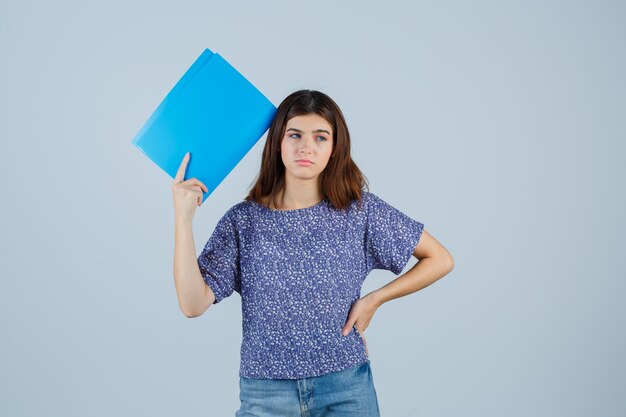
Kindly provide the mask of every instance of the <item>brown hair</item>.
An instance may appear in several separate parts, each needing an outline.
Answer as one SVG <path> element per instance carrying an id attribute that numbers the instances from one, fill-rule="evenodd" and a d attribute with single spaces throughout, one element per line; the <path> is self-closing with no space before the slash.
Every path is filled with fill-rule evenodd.
<path id="1" fill-rule="evenodd" d="M 262 156 L 261 167 L 254 186 L 245 197 L 245 201 L 253 200 L 262 205 L 261 198 L 268 197 L 268 205 L 275 205 L 277 197 L 283 190 L 285 185 L 285 167 L 282 161 L 280 153 L 281 144 L 288 120 L 294 117 L 314 113 L 320 115 L 332 126 L 333 136 L 333 150 L 327 165 L 318 177 L 319 184 L 322 195 L 336 208 L 341 209 L 348 207 L 353 200 L 358 199 L 360 205 L 363 188 L 370 189 L 366 178 L 352 159 L 350 153 L 350 134 L 344 116 L 337 104 L 327 95 L 319 91 L 305 89 L 296 91 L 287 96 L 279 106 L 274 119 L 270 127 Z"/>

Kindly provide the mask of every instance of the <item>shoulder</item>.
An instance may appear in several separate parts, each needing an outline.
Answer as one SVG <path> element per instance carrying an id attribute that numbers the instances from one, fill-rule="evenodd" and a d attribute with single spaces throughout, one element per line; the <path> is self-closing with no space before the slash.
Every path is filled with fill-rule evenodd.
<path id="1" fill-rule="evenodd" d="M 370 202 L 370 201 L 379 199 L 379 197 L 375 194 L 371 192 L 367 191 L 364 190 L 362 193 L 362 197 L 363 201 L 365 201 Z"/>
<path id="2" fill-rule="evenodd" d="M 234 220 L 246 215 L 249 210 L 249 208 L 252 203 L 247 201 L 241 201 L 231 206 L 225 213 L 223 216 Z"/>
<path id="3" fill-rule="evenodd" d="M 337 210 L 340 212 L 350 213 L 352 215 L 366 213 L 369 211 L 371 206 L 378 204 L 382 200 L 375 194 L 365 190 L 361 190 L 360 198 L 356 198 L 351 201 L 348 207 L 344 210 Z"/>
<path id="4" fill-rule="evenodd" d="M 218 227 L 233 226 L 238 226 L 244 214 L 245 208 L 245 202 L 240 202 L 235 204 L 228 208 L 218 220 Z"/>
<path id="5" fill-rule="evenodd" d="M 386 216 L 397 215 L 402 212 L 394 205 L 382 198 L 378 195 L 374 193 L 368 192 L 363 192 L 363 200 L 365 211 L 370 216 Z"/>
<path id="6" fill-rule="evenodd" d="M 362 199 L 364 207 L 368 210 L 369 210 L 376 207 L 382 205 L 380 204 L 385 204 L 385 201 L 376 194 L 368 191 L 363 191 L 362 195 Z"/>
<path id="7" fill-rule="evenodd" d="M 256 202 L 243 200 L 232 205 L 225 213 L 223 217 L 234 225 L 238 229 L 250 223 L 255 218 L 259 217 L 263 212 Z"/>
<path id="8" fill-rule="evenodd" d="M 337 208 L 329 204 L 332 213 L 336 214 L 342 218 L 348 217 L 349 218 L 356 218 L 361 219 L 369 217 L 369 213 L 371 212 L 372 208 L 379 204 L 380 198 L 375 194 L 365 190 L 361 190 L 361 196 L 353 199 L 346 208 L 342 209 Z"/>

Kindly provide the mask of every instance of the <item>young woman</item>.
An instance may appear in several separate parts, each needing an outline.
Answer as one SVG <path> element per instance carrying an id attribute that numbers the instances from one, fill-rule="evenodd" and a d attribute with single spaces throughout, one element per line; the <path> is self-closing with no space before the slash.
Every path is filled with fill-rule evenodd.
<path id="1" fill-rule="evenodd" d="M 258 179 L 246 198 L 229 209 L 219 221 L 200 255 L 196 258 L 191 225 L 196 207 L 201 204 L 204 184 L 195 178 L 183 180 L 189 154 L 185 155 L 172 186 L 176 219 L 174 269 L 175 282 L 180 308 L 187 317 L 198 316 L 236 291 L 241 295 L 243 327 L 239 376 L 241 407 L 235 416 L 379 416 L 379 408 L 364 333 L 376 311 L 383 303 L 426 287 L 452 270 L 454 264 L 450 253 L 425 230 L 423 225 L 368 191 L 365 178 L 351 158 L 349 132 L 342 112 L 331 98 L 319 91 L 301 90 L 289 95 L 280 105 L 268 133 Z M 360 298 L 361 284 L 372 269 L 385 269 L 399 275 L 413 254 L 419 261 L 409 272 L 379 289 Z"/>

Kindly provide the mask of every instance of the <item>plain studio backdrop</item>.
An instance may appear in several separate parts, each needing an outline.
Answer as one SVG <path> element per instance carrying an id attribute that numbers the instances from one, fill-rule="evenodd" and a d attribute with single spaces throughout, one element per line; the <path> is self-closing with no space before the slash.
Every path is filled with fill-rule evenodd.
<path id="1" fill-rule="evenodd" d="M 624 247 L 626 123 L 626 4 L 618 1 L 443 2 L 283 1 L 246 2 L 62 1 L 57 2 L 5 0 L 0 3 L 0 120 L 2 193 L 0 287 L 0 416 L 232 416 L 239 405 L 238 373 L 241 336 L 241 299 L 237 292 L 198 318 L 188 319 L 179 311 L 173 279 L 174 217 L 170 178 L 131 144 L 131 140 L 177 80 L 206 47 L 222 55 L 277 105 L 291 92 L 305 87 L 329 94 L 343 110 L 352 136 L 352 156 L 369 180 L 370 190 L 418 221 L 450 250 L 457 264 L 452 273 L 423 290 L 389 302 L 378 309 L 365 333 L 383 417 L 438 416 L 626 416 L 625 274 L 621 263 Z M 258 173 L 266 133 L 197 211 L 193 228 L 197 254 L 226 210 L 243 199 Z M 397 278 L 392 272 L 376 270 L 365 281 L 362 296 Z"/>

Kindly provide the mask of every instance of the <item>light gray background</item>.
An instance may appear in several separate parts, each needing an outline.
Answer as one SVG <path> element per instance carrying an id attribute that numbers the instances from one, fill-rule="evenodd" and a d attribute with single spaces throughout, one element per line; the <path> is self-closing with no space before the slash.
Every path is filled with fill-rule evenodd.
<path id="1" fill-rule="evenodd" d="M 172 272 L 174 235 L 171 179 L 130 143 L 133 137 L 180 76 L 206 47 L 224 56 L 277 105 L 287 94 L 301 88 L 320 89 L 335 99 L 345 113 L 353 140 L 353 157 L 370 181 L 370 190 L 420 222 L 453 253 L 456 270 L 426 289 L 383 305 L 375 315 L 366 334 L 382 416 L 616 416 L 625 414 L 625 278 L 620 258 L 624 250 L 625 107 L 626 5 L 619 1 L 446 2 L 220 2 L 86 1 L 30 2 L 3 0 L 0 4 L 0 118 L 2 195 L 0 309 L 0 416 L 231 416 L 239 406 L 238 370 L 241 335 L 240 297 L 235 294 L 199 318 L 187 319 L 178 309 Z M 196 213 L 193 232 L 199 253 L 221 215 L 244 197 L 259 168 L 265 135 Z M 363 295 L 396 278 L 389 271 L 374 271 L 364 284 Z"/>

